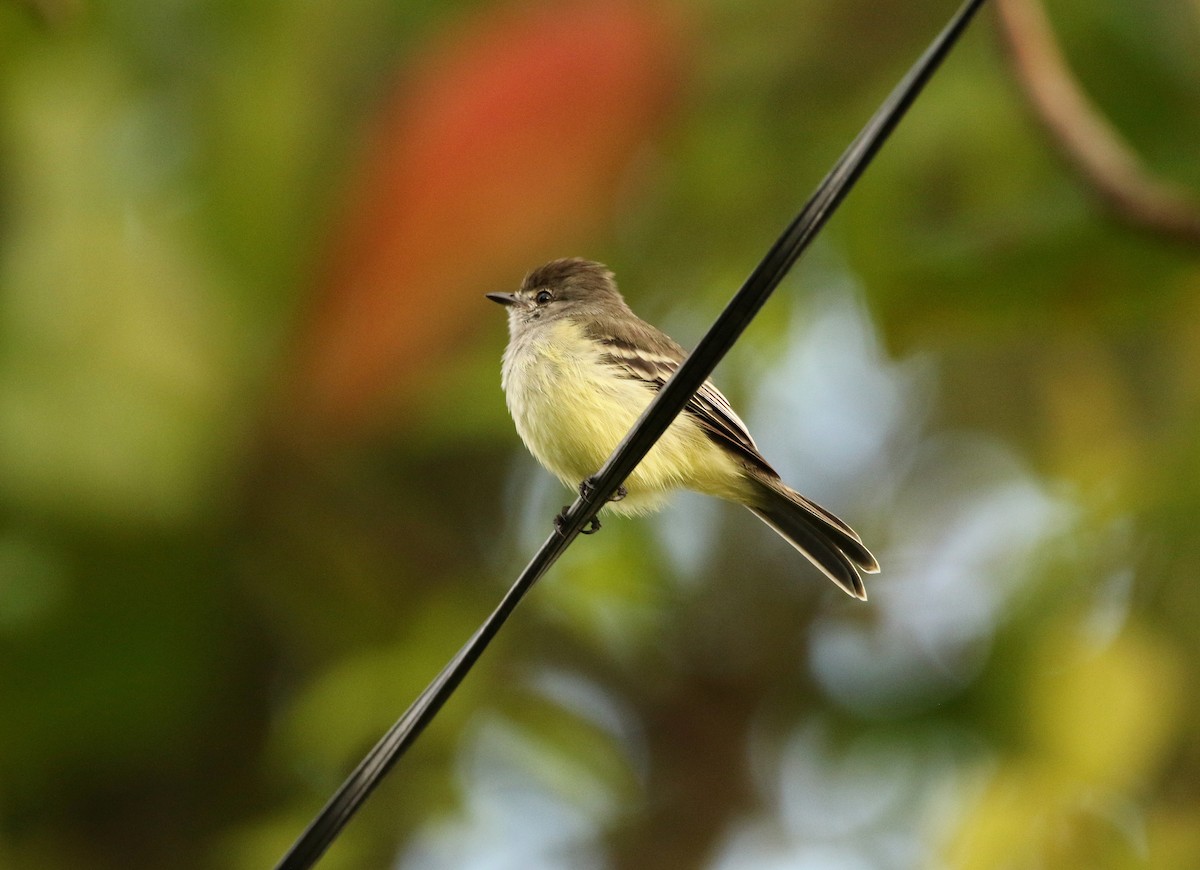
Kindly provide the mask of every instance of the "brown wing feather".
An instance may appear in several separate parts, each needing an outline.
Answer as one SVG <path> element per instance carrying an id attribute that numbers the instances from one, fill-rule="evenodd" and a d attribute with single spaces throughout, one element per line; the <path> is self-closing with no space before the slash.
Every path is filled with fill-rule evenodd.
<path id="1" fill-rule="evenodd" d="M 684 349 L 659 330 L 643 322 L 635 324 L 619 324 L 603 332 L 593 326 L 588 335 L 604 347 L 603 360 L 617 369 L 621 376 L 638 380 L 657 391 L 676 370 L 686 355 Z M 695 419 L 710 438 L 738 455 L 749 464 L 772 477 L 778 476 L 762 456 L 747 429 L 722 393 L 709 381 L 705 381 L 683 410 Z"/>

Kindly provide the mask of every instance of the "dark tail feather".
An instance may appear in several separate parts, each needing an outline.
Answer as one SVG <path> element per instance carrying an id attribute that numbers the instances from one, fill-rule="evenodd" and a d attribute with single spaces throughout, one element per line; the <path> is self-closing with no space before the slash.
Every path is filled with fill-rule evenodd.
<path id="1" fill-rule="evenodd" d="M 875 573 L 879 570 L 878 562 L 851 528 L 835 516 L 797 493 L 779 484 L 772 486 L 763 484 L 764 504 L 748 507 L 751 511 L 808 558 L 819 569 L 849 594 L 861 600 L 866 600 L 867 596 L 860 572 Z"/>

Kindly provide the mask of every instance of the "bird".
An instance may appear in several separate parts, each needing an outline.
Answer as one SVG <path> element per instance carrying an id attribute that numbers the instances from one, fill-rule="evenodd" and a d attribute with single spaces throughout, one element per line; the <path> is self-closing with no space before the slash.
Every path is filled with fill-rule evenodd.
<path id="1" fill-rule="evenodd" d="M 488 292 L 485 297 L 507 307 L 509 340 L 502 358 L 501 386 L 517 432 L 534 458 L 566 485 L 585 493 L 588 483 L 686 356 L 686 351 L 670 337 L 635 314 L 622 297 L 612 272 L 601 263 L 575 257 L 552 260 L 530 271 L 515 292 Z M 786 485 L 762 455 L 747 428 L 718 388 L 707 379 L 602 510 L 620 515 L 641 515 L 661 508 L 673 492 L 684 488 L 746 507 L 848 594 L 865 602 L 867 595 L 861 574 L 877 574 L 880 565 L 848 523 Z"/>

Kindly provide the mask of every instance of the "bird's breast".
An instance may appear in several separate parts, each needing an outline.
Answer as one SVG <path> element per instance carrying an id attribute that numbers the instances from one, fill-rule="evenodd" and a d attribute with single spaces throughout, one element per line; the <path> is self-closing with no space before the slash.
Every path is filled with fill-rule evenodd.
<path id="1" fill-rule="evenodd" d="M 518 432 L 537 460 L 566 482 L 576 484 L 596 471 L 654 395 L 646 384 L 619 377 L 615 369 L 601 361 L 598 347 L 575 324 L 563 321 L 549 324 L 515 338 L 504 355 L 503 382 L 507 403 Z"/>
<path id="2" fill-rule="evenodd" d="M 571 488 L 597 472 L 655 395 L 656 387 L 645 381 L 623 375 L 620 370 L 601 359 L 604 350 L 570 321 L 545 324 L 514 337 L 504 355 L 502 379 L 507 403 L 520 437 L 537 460 Z M 668 493 L 682 486 L 727 497 L 722 483 L 735 471 L 731 461 L 685 413 L 673 423 L 625 482 L 627 498 L 609 505 L 614 512 L 637 513 L 658 508 Z"/>

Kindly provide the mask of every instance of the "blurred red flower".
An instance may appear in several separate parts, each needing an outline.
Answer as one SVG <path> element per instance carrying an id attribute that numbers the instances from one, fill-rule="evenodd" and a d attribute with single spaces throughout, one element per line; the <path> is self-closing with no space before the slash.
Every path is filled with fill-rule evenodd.
<path id="1" fill-rule="evenodd" d="M 685 44 L 678 17 L 660 3 L 617 0 L 576 1 L 508 4 L 473 17 L 420 60 L 384 104 L 368 140 L 309 313 L 298 338 L 289 418 L 309 421 L 309 435 L 351 434 L 379 416 L 467 332 L 467 324 L 496 314 L 483 308 L 482 292 L 515 284 L 524 271 L 543 259 L 568 254 L 607 218 L 630 161 L 659 128 L 681 80 Z"/>

